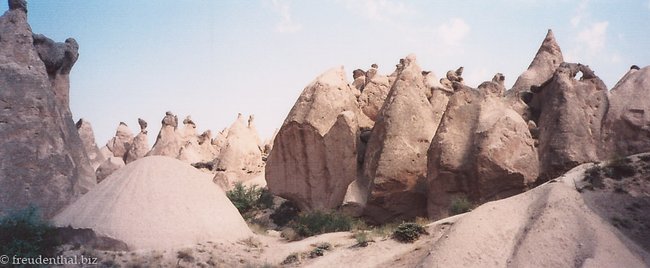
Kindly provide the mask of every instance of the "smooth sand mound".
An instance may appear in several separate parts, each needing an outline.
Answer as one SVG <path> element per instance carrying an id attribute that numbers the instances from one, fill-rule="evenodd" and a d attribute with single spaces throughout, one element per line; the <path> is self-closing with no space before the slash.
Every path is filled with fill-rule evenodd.
<path id="1" fill-rule="evenodd" d="M 212 240 L 234 242 L 252 235 L 245 222 L 237 210 L 227 198 L 223 190 L 213 183 L 210 175 L 202 172 L 179 160 L 162 156 L 149 156 L 133 162 L 111 174 L 107 179 L 54 217 L 53 222 L 58 226 L 70 226 L 74 228 L 90 228 L 99 234 L 124 241 L 132 249 L 163 249 L 195 244 L 199 242 Z"/>

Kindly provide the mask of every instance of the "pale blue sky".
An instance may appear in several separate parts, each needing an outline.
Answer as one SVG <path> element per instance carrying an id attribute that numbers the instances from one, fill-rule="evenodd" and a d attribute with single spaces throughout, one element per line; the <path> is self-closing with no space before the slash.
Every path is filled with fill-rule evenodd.
<path id="1" fill-rule="evenodd" d="M 75 118 L 86 117 L 93 125 L 100 147 L 113 135 L 118 122 L 125 121 L 136 133 L 138 116 L 148 121 L 151 139 L 155 138 L 165 111 L 171 110 L 182 118 L 190 114 L 202 132 L 206 129 L 219 130 L 230 125 L 238 113 L 255 114 L 257 127 L 263 137 L 270 136 L 281 123 L 304 87 L 319 74 L 332 67 L 344 65 L 350 80 L 352 69 L 366 69 L 373 63 L 378 63 L 381 73 L 391 73 L 400 58 L 414 52 L 423 68 L 439 75 L 463 65 L 466 79 L 472 87 L 490 78 L 497 72 L 505 73 L 508 87 L 528 67 L 548 28 L 553 29 L 567 61 L 589 64 L 610 88 L 633 64 L 645 66 L 650 64 L 650 0 L 611 1 L 515 0 L 473 1 L 329 0 L 313 1 L 267 0 L 255 1 L 144 1 L 32 0 L 28 2 L 29 20 L 34 32 L 44 34 L 59 42 L 73 36 L 80 43 L 80 57 L 71 74 L 71 108 Z M 0 8 L 6 11 L 6 1 L 2 1 Z"/>

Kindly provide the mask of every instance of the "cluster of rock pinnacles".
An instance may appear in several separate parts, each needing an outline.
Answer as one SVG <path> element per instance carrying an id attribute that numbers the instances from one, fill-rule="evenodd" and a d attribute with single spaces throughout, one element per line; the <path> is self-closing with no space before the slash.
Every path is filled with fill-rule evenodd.
<path id="1" fill-rule="evenodd" d="M 139 119 L 140 132 L 134 135 L 125 123 L 120 123 L 114 136 L 102 149 L 97 146 L 90 124 L 82 119 L 74 124 L 69 106 L 69 74 L 78 56 L 78 43 L 71 37 L 61 44 L 33 32 L 27 22 L 27 8 L 24 0 L 9 0 L 10 10 L 0 17 L 0 93 L 0 183 L 4 190 L 0 197 L 0 214 L 29 205 L 37 205 L 48 218 L 121 167 L 148 155 L 163 155 L 213 168 L 215 182 L 223 186 L 264 173 L 270 191 L 297 204 L 303 210 L 339 210 L 378 222 L 425 216 L 435 219 L 447 216 L 450 203 L 457 198 L 467 198 L 476 204 L 513 195 L 552 178 L 577 165 L 650 150 L 650 118 L 644 114 L 650 107 L 646 99 L 650 87 L 650 68 L 633 67 L 610 91 L 587 65 L 566 63 L 551 31 L 547 35 L 529 67 L 507 91 L 504 85 L 505 77 L 500 74 L 474 88 L 464 84 L 462 68 L 447 72 L 445 78 L 439 80 L 433 72 L 421 70 L 414 55 L 401 59 L 394 72 L 387 76 L 379 73 L 376 64 L 366 71 L 353 70 L 353 82 L 349 84 L 343 68 L 334 68 L 319 76 L 305 88 L 272 141 L 261 143 L 251 117 L 247 121 L 241 114 L 231 126 L 213 137 L 210 131 L 198 134 L 195 123 L 189 117 L 181 122 L 169 111 L 164 117 L 155 144 L 149 150 L 147 122 Z"/>
<path id="2" fill-rule="evenodd" d="M 394 72 L 387 76 L 379 74 L 375 64 L 368 71 L 354 70 L 352 84 L 348 84 L 343 67 L 332 69 L 321 75 L 305 88 L 277 134 L 266 164 L 266 179 L 271 192 L 294 202 L 303 210 L 340 210 L 378 222 L 419 217 L 438 219 L 449 215 L 450 206 L 455 199 L 465 198 L 476 204 L 514 195 L 555 177 L 581 163 L 598 161 L 650 150 L 650 118 L 644 114 L 650 107 L 645 95 L 650 89 L 650 68 L 632 67 L 610 92 L 589 66 L 564 62 L 560 49 L 550 29 L 529 67 L 507 91 L 504 85 L 505 77 L 499 73 L 476 88 L 466 85 L 462 78 L 463 68 L 447 72 L 445 78 L 439 79 L 432 72 L 424 71 L 418 66 L 414 55 L 401 59 Z"/>

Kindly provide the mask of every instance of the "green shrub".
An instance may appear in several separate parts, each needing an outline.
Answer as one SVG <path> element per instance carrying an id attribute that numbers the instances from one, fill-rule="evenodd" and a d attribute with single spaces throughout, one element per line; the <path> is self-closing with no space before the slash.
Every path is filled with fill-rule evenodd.
<path id="1" fill-rule="evenodd" d="M 465 213 L 471 211 L 473 204 L 465 197 L 456 197 L 451 201 L 451 205 L 449 211 L 450 215 L 455 215 Z"/>
<path id="2" fill-rule="evenodd" d="M 284 201 L 270 216 L 270 217 L 274 224 L 280 227 L 286 226 L 290 222 L 294 220 L 299 214 L 299 210 L 293 203 L 289 201 Z"/>
<path id="3" fill-rule="evenodd" d="M 255 209 L 262 209 L 269 208 L 273 206 L 273 197 L 270 193 L 266 188 L 258 188 L 257 184 L 249 187 L 244 186 L 242 183 L 239 182 L 235 184 L 234 188 L 226 193 L 227 196 L 238 210 L 242 214 L 246 213 Z"/>
<path id="4" fill-rule="evenodd" d="M 403 223 L 399 225 L 393 234 L 393 238 L 403 243 L 411 243 L 415 241 L 419 238 L 421 234 L 428 234 L 424 227 L 416 223 L 412 222 L 406 222 L 408 223 Z"/>
<path id="5" fill-rule="evenodd" d="M 297 233 L 303 237 L 307 237 L 319 234 L 333 232 L 344 231 L 348 231 L 352 228 L 353 218 L 334 212 L 327 213 L 316 211 L 315 212 L 305 213 L 298 216 L 295 220 L 293 226 Z"/>
<path id="6" fill-rule="evenodd" d="M 354 246 L 363 247 L 369 246 L 368 245 L 370 241 L 371 243 L 371 239 L 369 237 L 367 232 L 363 231 L 358 231 L 354 233 L 354 237 L 357 242 L 358 243 Z"/>
<path id="7" fill-rule="evenodd" d="M 40 212 L 35 206 L 30 206 L 24 209 L 12 212 L 0 219 L 0 252 L 4 255 L 36 258 L 40 255 L 49 257 L 54 256 L 58 247 L 62 244 L 56 237 L 56 229 L 41 217 Z"/>

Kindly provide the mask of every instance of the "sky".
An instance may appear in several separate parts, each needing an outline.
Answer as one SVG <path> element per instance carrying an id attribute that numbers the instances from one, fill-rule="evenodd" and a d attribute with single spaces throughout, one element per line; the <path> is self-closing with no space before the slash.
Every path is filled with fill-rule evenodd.
<path id="1" fill-rule="evenodd" d="M 325 70 L 343 65 L 351 82 L 353 69 L 368 69 L 372 63 L 378 64 L 380 73 L 391 74 L 400 59 L 414 52 L 423 70 L 430 70 L 440 77 L 448 70 L 464 66 L 464 77 L 468 85 L 475 87 L 499 71 L 506 76 L 506 86 L 510 87 L 532 60 L 548 29 L 553 29 L 566 61 L 587 64 L 611 88 L 632 64 L 644 67 L 650 64 L 650 0 L 608 1 L 600 0 L 495 0 L 491 1 L 315 0 L 300 1 L 282 0 L 215 1 L 141 0 L 90 1 L 86 0 L 29 0 L 28 5 L 29 22 L 34 32 L 43 34 L 59 42 L 73 36 L 80 45 L 80 56 L 71 73 L 70 103 L 74 119 L 84 118 L 92 123 L 98 145 L 102 146 L 113 136 L 120 121 L 127 123 L 135 134 L 138 130 L 137 117 L 149 122 L 149 138 L 152 145 L 166 111 L 172 111 L 181 119 L 190 114 L 200 132 L 209 129 L 215 132 L 229 126 L 239 113 L 255 115 L 255 124 L 262 137 L 270 137 L 283 121 L 305 86 Z M 0 9 L 7 10 L 7 1 L 1 1 Z"/>

